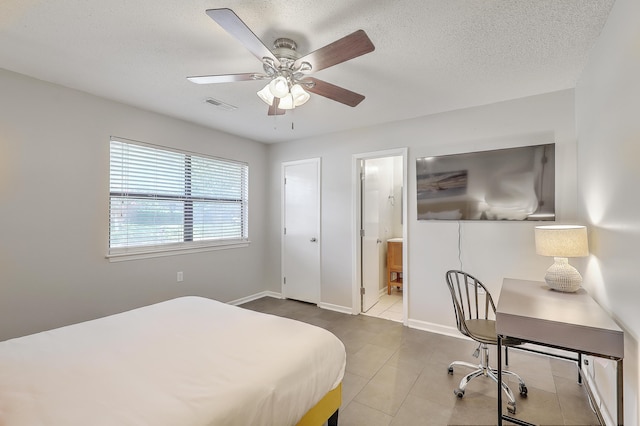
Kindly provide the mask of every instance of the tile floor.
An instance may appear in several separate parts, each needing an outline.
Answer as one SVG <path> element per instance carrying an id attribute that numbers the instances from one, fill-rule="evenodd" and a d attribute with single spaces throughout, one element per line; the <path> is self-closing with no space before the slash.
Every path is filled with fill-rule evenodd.
<path id="1" fill-rule="evenodd" d="M 378 302 L 362 315 L 371 316 L 399 322 L 403 321 L 403 292 L 394 287 L 389 295 L 385 292 L 380 298 Z"/>
<path id="2" fill-rule="evenodd" d="M 347 363 L 343 386 L 343 401 L 339 417 L 339 426 L 414 425 L 497 425 L 496 404 L 496 386 L 489 378 L 479 378 L 472 381 L 467 388 L 464 398 L 458 399 L 453 393 L 466 369 L 456 369 L 453 376 L 447 374 L 448 364 L 453 360 L 475 361 L 471 355 L 476 346 L 473 342 L 404 327 L 401 323 L 363 315 L 355 316 L 322 309 L 307 303 L 266 297 L 241 305 L 246 308 L 295 319 L 328 329 L 344 342 L 347 353 Z M 517 417 L 530 422 L 545 425 L 597 425 L 597 419 L 590 409 L 584 389 L 576 383 L 577 373 L 575 363 L 520 351 L 510 350 L 510 368 L 522 376 L 528 386 L 528 398 L 519 397 L 516 385 Z M 495 361 L 495 350 L 490 357 Z"/>

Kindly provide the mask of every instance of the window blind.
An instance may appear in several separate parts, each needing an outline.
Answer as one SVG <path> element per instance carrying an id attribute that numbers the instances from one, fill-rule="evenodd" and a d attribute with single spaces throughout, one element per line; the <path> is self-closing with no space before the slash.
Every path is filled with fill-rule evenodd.
<path id="1" fill-rule="evenodd" d="M 110 197 L 109 254 L 215 245 L 247 241 L 248 167 L 246 163 L 183 152 L 112 138 L 110 142 Z"/>

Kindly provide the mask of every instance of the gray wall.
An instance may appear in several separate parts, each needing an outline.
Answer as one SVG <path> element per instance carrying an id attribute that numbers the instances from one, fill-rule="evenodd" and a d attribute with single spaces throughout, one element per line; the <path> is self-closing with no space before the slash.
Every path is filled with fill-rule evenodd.
<path id="1" fill-rule="evenodd" d="M 260 212 L 266 209 L 265 184 L 267 149 L 265 145 L 183 122 L 5 71 L 0 70 L 0 264 L 0 339 L 21 335 L 89 319 L 182 295 L 193 294 L 229 301 L 261 292 L 264 288 L 265 225 Z M 111 135 L 249 162 L 250 247 L 152 259 L 110 263 L 105 257 L 108 245 L 109 139 Z M 176 283 L 176 271 L 184 271 L 184 282 Z"/>
<path id="2" fill-rule="evenodd" d="M 640 104 L 640 26 L 638 22 L 640 3 L 636 0 L 617 0 L 576 89 L 576 118 L 578 134 L 578 165 L 580 210 L 589 227 L 591 252 L 585 275 L 585 286 L 604 308 L 611 312 L 625 332 L 625 391 L 624 395 L 625 413 L 625 424 L 640 424 L 640 381 L 638 341 L 640 337 L 640 285 L 638 281 L 638 255 L 640 251 Z M 606 379 L 612 372 L 606 370 L 595 373 Z"/>

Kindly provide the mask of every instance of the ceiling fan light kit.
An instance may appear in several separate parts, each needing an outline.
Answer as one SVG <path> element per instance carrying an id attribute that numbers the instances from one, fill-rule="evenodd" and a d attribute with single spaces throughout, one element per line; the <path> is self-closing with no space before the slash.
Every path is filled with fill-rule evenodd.
<path id="1" fill-rule="evenodd" d="M 284 110 L 288 110 L 302 105 L 310 99 L 310 95 L 305 91 L 301 85 L 297 83 L 291 84 L 284 77 L 280 76 L 273 80 L 257 93 L 258 97 L 266 103 L 267 105 L 272 106 L 275 98 L 279 99 L 277 107 Z"/>
<path id="2" fill-rule="evenodd" d="M 365 96 L 309 76 L 309 72 L 322 70 L 373 51 L 375 47 L 364 31 L 359 30 L 304 56 L 298 54 L 296 42 L 287 38 L 277 38 L 271 51 L 262 42 L 230 8 L 210 9 L 205 12 L 224 29 L 239 41 L 263 63 L 264 73 L 248 73 L 186 77 L 191 81 L 198 84 L 223 83 L 240 81 L 269 80 L 268 84 L 256 93 L 258 97 L 269 106 L 268 115 L 282 115 L 286 111 L 305 104 L 310 98 L 310 92 L 352 107 L 358 106 Z"/>

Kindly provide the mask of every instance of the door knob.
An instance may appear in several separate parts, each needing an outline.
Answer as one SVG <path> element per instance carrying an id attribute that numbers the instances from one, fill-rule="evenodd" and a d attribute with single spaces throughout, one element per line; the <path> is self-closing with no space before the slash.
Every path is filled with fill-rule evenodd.
<path id="1" fill-rule="evenodd" d="M 313 237 L 309 240 L 312 242 L 317 242 L 317 239 L 314 237 Z"/>
<path id="2" fill-rule="evenodd" d="M 379 244 L 383 243 L 382 242 L 382 240 L 378 239 L 377 239 L 376 243 Z"/>

